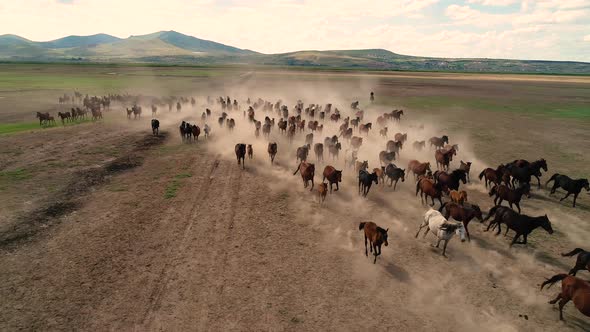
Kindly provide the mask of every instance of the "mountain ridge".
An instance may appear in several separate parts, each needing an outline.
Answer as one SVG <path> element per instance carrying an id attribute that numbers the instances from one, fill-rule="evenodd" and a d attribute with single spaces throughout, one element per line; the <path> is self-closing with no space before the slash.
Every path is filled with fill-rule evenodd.
<path id="1" fill-rule="evenodd" d="M 273 54 L 265 54 L 187 35 L 171 30 L 164 30 L 149 34 L 137 35 L 121 38 L 102 33 L 86 36 L 72 35 L 50 41 L 37 42 L 12 34 L 0 35 L 0 61 L 18 62 L 27 61 L 52 62 L 105 62 L 201 65 L 260 65 L 301 66 L 335 68 L 434 71 L 535 73 L 558 74 L 579 74 L 590 75 L 590 63 L 574 61 L 524 60 L 477 58 L 448 58 L 426 57 L 403 55 L 381 48 L 337 50 L 306 50 Z"/>

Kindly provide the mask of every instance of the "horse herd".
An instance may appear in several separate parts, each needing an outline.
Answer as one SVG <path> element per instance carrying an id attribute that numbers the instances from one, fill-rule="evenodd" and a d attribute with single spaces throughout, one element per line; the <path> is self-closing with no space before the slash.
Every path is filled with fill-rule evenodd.
<path id="1" fill-rule="evenodd" d="M 344 117 L 344 113 L 331 105 L 310 104 L 306 108 L 300 99 L 291 111 L 281 100 L 274 103 L 259 98 L 255 102 L 248 99 L 242 115 L 254 127 L 254 137 L 259 138 L 260 130 L 268 141 L 267 152 L 272 165 L 279 150 L 278 142 L 270 140 L 270 134 L 274 127 L 291 145 L 297 135 L 305 135 L 305 144 L 296 148 L 295 155 L 297 166 L 292 175 L 300 174 L 304 188 L 315 189 L 320 207 L 329 195 L 341 189 L 344 173 L 354 174 L 358 184 L 358 194 L 362 197 L 367 197 L 373 185 L 388 184 L 395 192 L 399 181 L 404 182 L 409 174 L 413 175 L 415 186 L 414 192 L 423 204 L 431 203 L 418 226 L 417 238 L 424 229 L 423 238 L 431 233 L 437 238 L 436 247 L 443 243 L 442 255 L 446 257 L 447 245 L 455 234 L 463 241 L 470 241 L 468 226 L 471 220 L 477 220 L 482 223 L 489 222 L 485 231 L 494 230 L 501 235 L 502 227 L 515 233 L 510 245 L 527 244 L 528 237 L 537 227 L 553 234 L 552 225 L 547 215 L 531 216 L 522 213 L 520 203 L 524 197 L 531 198 L 531 181 L 535 178 L 540 189 L 542 172 L 548 172 L 547 160 L 541 159 L 532 162 L 522 159 L 500 164 L 495 168 L 484 168 L 477 178 L 488 188 L 493 203 L 485 218 L 480 207 L 472 201 L 461 187 L 471 181 L 470 174 L 472 162 L 460 160 L 457 169 L 450 169 L 454 158 L 459 153 L 459 145 L 451 144 L 448 134 L 415 141 L 408 145 L 408 133 L 395 133 L 392 140 L 388 140 L 375 158 L 380 161 L 378 167 L 370 168 L 367 160 L 359 160 L 358 156 L 365 140 L 370 137 L 374 125 L 370 122 L 363 122 L 365 115 L 358 102 L 349 105 L 353 116 Z M 578 255 L 578 262 L 569 275 L 561 274 L 547 280 L 543 286 L 562 280 L 562 292 L 552 303 L 559 301 L 560 309 L 571 299 L 583 314 L 590 316 L 590 283 L 574 276 L 577 271 L 583 269 L 590 271 L 590 254 L 579 248 L 563 256 Z M 361 222 L 358 227 L 364 234 L 366 255 L 371 251 L 374 264 L 380 255 L 382 245 L 388 246 L 388 229 L 371 222 Z M 590 190 L 588 179 L 573 179 L 565 175 L 556 173 L 545 184 L 553 183 L 550 194 L 561 188 L 567 192 L 561 201 L 573 194 L 573 208 L 582 189 Z M 220 104 L 222 112 L 218 120 L 219 126 L 227 128 L 229 135 L 234 129 L 237 120 L 230 113 L 241 109 L 236 99 L 220 97 L 214 100 L 208 97 L 207 104 Z M 403 151 L 409 147 L 418 152 L 426 149 L 427 143 L 432 151 L 432 161 L 409 160 L 406 168 L 400 168 L 395 163 Z M 320 184 L 316 187 L 314 182 L 316 165 L 308 160 L 312 151 L 317 163 L 324 163 L 324 151 L 334 161 L 339 160 L 342 147 L 347 147 L 344 158 L 344 168 L 340 169 L 328 163 L 323 167 Z M 388 126 L 400 123 L 404 110 L 394 110 L 378 116 L 376 122 L 381 137 L 387 137 L 390 132 Z M 201 127 L 183 120 L 178 130 L 183 142 L 197 141 L 201 133 Z M 254 154 L 252 144 L 240 143 L 235 144 L 234 150 L 238 164 L 245 170 L 245 158 L 253 159 Z M 322 134 L 326 119 L 338 127 L 338 131 L 318 142 L 315 137 Z M 213 112 L 208 108 L 202 114 L 204 136 L 208 137 L 211 129 L 207 123 Z M 158 136 L 160 123 L 156 118 L 151 120 L 153 134 Z M 135 104 L 132 109 L 127 109 L 128 116 L 135 114 L 141 115 L 141 108 Z M 38 113 L 39 121 L 53 121 L 49 115 Z M 266 115 L 263 120 L 257 120 L 257 114 L 262 113 Z M 270 112 L 277 112 L 278 122 L 271 116 Z M 156 113 L 158 107 L 152 104 L 152 116 Z M 182 108 L 180 99 L 177 103 L 177 112 Z M 433 208 L 437 201 L 439 205 L 438 209 Z M 76 116 L 82 116 L 76 108 Z M 194 107 L 194 97 L 190 102 Z M 509 207 L 501 204 L 508 202 Z"/>

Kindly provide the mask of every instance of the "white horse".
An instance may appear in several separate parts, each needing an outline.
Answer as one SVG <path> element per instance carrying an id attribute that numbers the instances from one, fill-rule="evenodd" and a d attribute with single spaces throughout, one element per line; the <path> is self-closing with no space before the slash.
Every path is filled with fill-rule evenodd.
<path id="1" fill-rule="evenodd" d="M 423 236 L 425 238 L 429 231 L 438 237 L 438 240 L 436 246 L 438 248 L 441 241 L 445 240 L 442 255 L 446 258 L 446 248 L 448 243 L 455 233 L 459 236 L 463 243 L 465 240 L 465 229 L 462 223 L 449 222 L 439 211 L 430 208 L 424 215 L 424 220 L 421 224 L 419 229 L 415 237 L 417 238 L 423 228 L 427 226 L 427 229 Z"/>

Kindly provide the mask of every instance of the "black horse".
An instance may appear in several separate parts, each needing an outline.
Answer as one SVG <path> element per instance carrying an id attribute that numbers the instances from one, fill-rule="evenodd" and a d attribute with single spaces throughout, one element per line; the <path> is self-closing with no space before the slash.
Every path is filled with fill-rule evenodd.
<path id="1" fill-rule="evenodd" d="M 377 185 L 378 183 L 378 176 L 375 172 L 371 173 L 369 173 L 365 170 L 360 170 L 359 173 L 359 194 L 360 194 L 364 197 L 366 197 L 371 187 L 373 182 Z"/>
<path id="2" fill-rule="evenodd" d="M 441 183 L 442 186 L 444 186 L 450 190 L 458 190 L 460 183 L 467 184 L 466 170 L 456 169 L 449 174 L 443 171 L 435 171 L 434 175 L 435 183 Z"/>
<path id="3" fill-rule="evenodd" d="M 529 161 L 522 159 L 518 160 L 514 160 L 513 162 L 507 164 L 508 168 L 515 166 L 521 168 L 529 168 L 531 172 L 531 176 L 533 176 L 537 179 L 538 183 L 539 190 L 541 186 L 540 179 L 541 174 L 542 176 L 541 169 L 543 169 L 547 173 L 548 169 L 547 163 L 545 159 L 541 158 L 541 159 L 531 162 L 527 162 Z"/>
<path id="4" fill-rule="evenodd" d="M 590 192 L 590 185 L 588 179 L 580 179 L 574 180 L 565 175 L 561 175 L 556 173 L 547 181 L 546 186 L 550 181 L 554 181 L 550 194 L 554 194 L 557 188 L 563 188 L 567 193 L 564 197 L 559 200 L 562 201 L 567 198 L 570 194 L 574 193 L 573 206 L 574 208 L 576 205 L 576 200 L 583 187 Z"/>
<path id="5" fill-rule="evenodd" d="M 533 176 L 538 177 L 542 175 L 539 169 L 530 165 L 525 166 L 523 167 L 519 167 L 515 165 L 508 165 L 506 168 L 508 172 L 512 178 L 511 179 L 510 184 L 512 188 L 516 188 L 515 182 L 518 181 L 519 185 L 521 186 L 525 184 L 530 184 L 531 178 Z M 540 189 L 540 183 L 539 186 Z"/>
<path id="6" fill-rule="evenodd" d="M 405 169 L 402 169 L 397 167 L 393 164 L 390 163 L 386 168 L 385 171 L 385 175 L 390 179 L 390 183 L 389 186 L 391 187 L 395 180 L 394 191 L 395 191 L 397 184 L 400 179 L 403 183 L 405 180 Z"/>
<path id="7" fill-rule="evenodd" d="M 158 136 L 159 134 L 159 124 L 160 126 L 159 120 L 155 119 L 152 119 L 151 122 L 152 132 L 154 136 Z"/>
<path id="8" fill-rule="evenodd" d="M 235 152 L 238 164 L 239 166 L 241 162 L 241 164 L 243 169 L 245 169 L 245 162 L 246 148 L 246 144 L 243 144 L 239 143 L 235 145 Z"/>
<path id="9" fill-rule="evenodd" d="M 501 223 L 505 224 L 507 228 L 506 234 L 510 228 L 516 232 L 516 233 L 510 245 L 511 246 L 515 244 L 527 244 L 527 237 L 536 228 L 541 227 L 546 230 L 550 234 L 554 233 L 552 227 L 547 215 L 536 217 L 532 217 L 518 213 L 507 207 L 498 205 L 491 208 L 488 215 L 484 220 L 484 222 L 493 216 L 495 216 L 494 220 L 490 222 L 486 230 L 487 232 L 491 227 L 492 225 L 496 224 L 498 228 L 496 235 L 501 234 Z M 522 235 L 524 240 L 521 242 L 517 242 L 518 238 Z"/>
<path id="10" fill-rule="evenodd" d="M 590 271 L 590 252 L 584 250 L 580 248 L 576 248 L 568 253 L 562 253 L 561 255 L 565 257 L 569 257 L 577 255 L 577 257 L 575 265 L 569 272 L 570 275 L 576 275 L 577 271 L 582 270 L 586 270 Z"/>

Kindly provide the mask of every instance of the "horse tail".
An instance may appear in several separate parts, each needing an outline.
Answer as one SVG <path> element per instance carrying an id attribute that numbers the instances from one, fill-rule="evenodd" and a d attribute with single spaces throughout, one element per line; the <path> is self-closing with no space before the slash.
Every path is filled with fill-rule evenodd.
<path id="1" fill-rule="evenodd" d="M 359 230 L 363 230 L 365 226 L 366 223 L 365 222 L 361 222 L 359 225 Z"/>
<path id="2" fill-rule="evenodd" d="M 449 202 L 444 202 L 440 207 L 438 211 L 441 212 L 442 212 L 444 208 L 448 203 Z"/>
<path id="3" fill-rule="evenodd" d="M 546 187 L 547 185 L 550 181 L 554 181 L 560 174 L 556 173 L 552 176 L 551 177 L 546 183 Z"/>
<path id="4" fill-rule="evenodd" d="M 558 274 L 554 276 L 546 280 L 546 281 L 541 284 L 541 290 L 543 289 L 545 285 L 549 284 L 549 288 L 555 283 L 558 281 L 562 280 L 568 276 L 567 274 Z"/>
<path id="5" fill-rule="evenodd" d="M 485 174 L 485 168 L 479 175 L 479 180 L 482 180 Z"/>
<path id="6" fill-rule="evenodd" d="M 499 206 L 500 205 L 495 205 L 497 206 L 492 207 L 489 211 L 488 215 L 486 217 L 482 222 L 482 223 L 488 220 L 491 216 L 495 215 L 496 211 Z"/>
<path id="7" fill-rule="evenodd" d="M 585 251 L 586 250 L 584 250 L 580 248 L 575 248 L 575 249 L 568 253 L 562 253 L 561 256 L 568 257 L 570 257 L 578 254 Z"/>
<path id="8" fill-rule="evenodd" d="M 297 168 L 296 171 L 292 174 L 295 175 L 296 175 L 297 172 L 299 172 L 301 164 L 302 163 L 300 163 Z"/>

